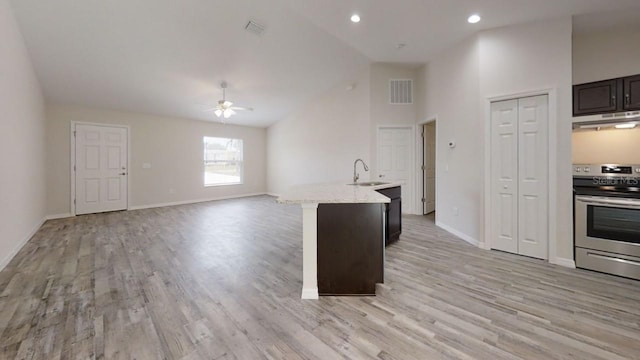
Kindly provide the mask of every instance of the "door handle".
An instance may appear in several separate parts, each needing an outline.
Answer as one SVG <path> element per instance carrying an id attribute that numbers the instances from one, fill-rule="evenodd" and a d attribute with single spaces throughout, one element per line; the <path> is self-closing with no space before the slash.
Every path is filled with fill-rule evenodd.
<path id="1" fill-rule="evenodd" d="M 384 176 L 385 175 L 381 174 L 380 173 L 379 178 L 384 178 Z"/>
<path id="2" fill-rule="evenodd" d="M 122 173 L 118 174 L 123 176 L 126 175 L 126 172 L 122 172 L 124 173 Z"/>
<path id="3" fill-rule="evenodd" d="M 577 196 L 576 199 L 577 202 L 581 202 L 588 205 L 617 206 L 623 206 L 631 208 L 640 208 L 640 202 L 636 200 L 623 200 L 607 198 L 606 199 L 602 199 L 586 196 Z"/>

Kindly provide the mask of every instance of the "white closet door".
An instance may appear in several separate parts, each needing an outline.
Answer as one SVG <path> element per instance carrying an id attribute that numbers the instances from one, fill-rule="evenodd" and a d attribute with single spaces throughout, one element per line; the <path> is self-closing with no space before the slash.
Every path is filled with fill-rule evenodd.
<path id="1" fill-rule="evenodd" d="M 493 249 L 544 259 L 548 257 L 548 137 L 548 95 L 491 103 L 491 232 L 491 243 Z"/>
<path id="2" fill-rule="evenodd" d="M 519 148 L 518 223 L 518 254 L 543 259 L 548 258 L 548 170 L 548 95 L 519 99 L 518 118 Z"/>
<path id="3" fill-rule="evenodd" d="M 518 125 L 518 100 L 513 100 L 491 103 L 491 219 L 492 248 L 513 253 L 518 253 L 518 233 L 517 229 L 518 219 L 518 135 L 517 131 Z"/>

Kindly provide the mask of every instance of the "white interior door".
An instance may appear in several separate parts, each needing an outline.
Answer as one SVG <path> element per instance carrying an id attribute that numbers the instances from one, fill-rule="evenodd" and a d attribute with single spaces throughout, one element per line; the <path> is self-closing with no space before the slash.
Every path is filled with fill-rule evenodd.
<path id="1" fill-rule="evenodd" d="M 518 213 L 519 217 L 518 226 L 519 254 L 544 259 L 548 258 L 548 205 L 548 138 L 547 134 L 548 120 L 548 96 L 543 96 L 524 98 L 518 100 L 519 126 L 519 163 L 518 167 L 519 179 Z"/>
<path id="2" fill-rule="evenodd" d="M 436 131 L 435 122 L 431 122 L 423 126 L 423 148 L 424 152 L 423 157 L 424 161 L 423 168 L 424 189 L 423 190 L 424 197 L 423 208 L 423 214 L 428 214 L 435 211 L 435 197 L 436 165 L 435 167 L 436 159 Z"/>
<path id="3" fill-rule="evenodd" d="M 75 139 L 75 214 L 83 214 L 122 210 L 127 209 L 128 189 L 128 130 L 124 127 L 76 124 L 74 133 Z"/>
<path id="4" fill-rule="evenodd" d="M 403 212 L 410 213 L 413 201 L 413 177 L 412 173 L 413 155 L 413 145 L 414 141 L 412 128 L 408 127 L 386 127 L 378 129 L 377 160 L 377 164 L 378 176 L 380 180 L 398 181 L 404 184 L 401 188 L 401 194 L 403 206 Z"/>
<path id="5" fill-rule="evenodd" d="M 517 225 L 518 215 L 517 197 L 518 191 L 518 136 L 517 132 L 518 114 L 518 100 L 513 100 L 491 103 L 491 204 L 492 248 L 513 253 L 518 253 Z"/>
<path id="6" fill-rule="evenodd" d="M 548 116 L 548 96 L 545 95 L 491 103 L 491 238 L 492 248 L 528 256 L 544 259 L 548 259 L 548 196 L 548 143 L 547 138 Z"/>

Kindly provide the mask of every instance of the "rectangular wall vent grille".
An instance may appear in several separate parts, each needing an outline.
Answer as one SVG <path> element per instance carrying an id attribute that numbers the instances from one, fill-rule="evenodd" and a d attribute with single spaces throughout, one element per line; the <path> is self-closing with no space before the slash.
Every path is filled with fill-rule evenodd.
<path id="1" fill-rule="evenodd" d="M 390 79 L 390 104 L 413 104 L 413 96 L 412 79 Z"/>

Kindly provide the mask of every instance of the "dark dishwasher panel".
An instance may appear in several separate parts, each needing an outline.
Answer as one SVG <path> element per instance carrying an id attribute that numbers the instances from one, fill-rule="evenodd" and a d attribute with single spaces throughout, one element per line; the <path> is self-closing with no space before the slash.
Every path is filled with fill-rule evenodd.
<path id="1" fill-rule="evenodd" d="M 398 241 L 402 231 L 402 221 L 401 186 L 377 190 L 377 192 L 390 198 L 391 202 L 386 205 L 386 223 L 385 246 Z"/>

